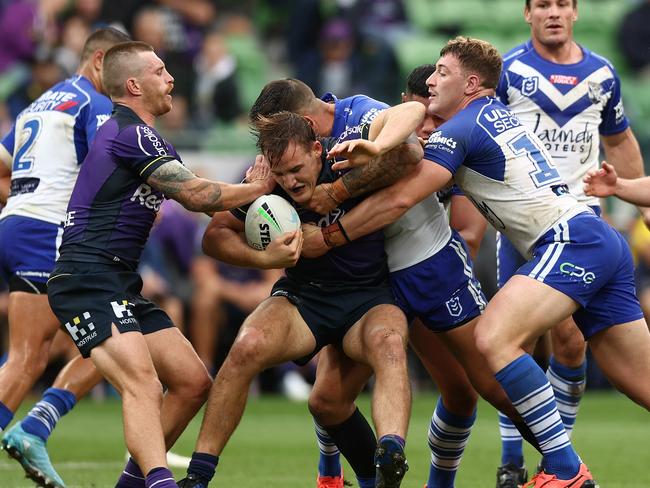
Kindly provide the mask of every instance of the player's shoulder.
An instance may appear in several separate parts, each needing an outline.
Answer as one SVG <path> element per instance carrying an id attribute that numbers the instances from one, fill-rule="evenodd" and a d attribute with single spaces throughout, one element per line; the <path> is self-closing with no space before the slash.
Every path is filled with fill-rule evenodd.
<path id="1" fill-rule="evenodd" d="M 528 58 L 533 53 L 534 49 L 530 40 L 527 41 L 516 46 L 507 52 L 503 57 L 503 69 L 507 70 L 515 61 Z"/>
<path id="2" fill-rule="evenodd" d="M 593 71 L 605 67 L 609 68 L 613 73 L 616 73 L 616 70 L 612 62 L 607 58 L 591 50 L 585 46 L 580 44 L 580 46 L 583 52 L 584 56 L 583 62 L 591 67 Z"/>

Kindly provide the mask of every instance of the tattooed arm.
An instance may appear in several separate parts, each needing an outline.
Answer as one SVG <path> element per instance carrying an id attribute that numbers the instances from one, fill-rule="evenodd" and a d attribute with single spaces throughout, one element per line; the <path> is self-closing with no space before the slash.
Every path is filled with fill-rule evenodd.
<path id="1" fill-rule="evenodd" d="M 176 200 L 189 210 L 200 212 L 213 212 L 238 207 L 250 202 L 273 189 L 274 183 L 270 176 L 270 170 L 259 156 L 254 166 L 247 173 L 247 183 L 237 184 L 230 184 L 213 181 L 198 177 L 176 160 L 169 161 L 158 168 L 147 178 L 147 183 L 170 198 Z"/>

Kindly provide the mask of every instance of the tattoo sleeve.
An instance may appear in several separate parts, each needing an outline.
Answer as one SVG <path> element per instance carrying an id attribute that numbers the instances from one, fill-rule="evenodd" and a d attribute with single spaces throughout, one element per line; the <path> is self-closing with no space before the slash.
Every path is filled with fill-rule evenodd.
<path id="1" fill-rule="evenodd" d="M 406 142 L 389 151 L 385 154 L 376 158 L 365 166 L 355 168 L 343 175 L 341 180 L 351 196 L 358 196 L 390 185 L 412 170 L 422 157 L 421 149 L 417 139 L 409 138 Z"/>
<path id="2" fill-rule="evenodd" d="M 171 198 L 176 200 L 188 209 L 194 211 L 217 211 L 221 210 L 219 203 L 221 199 L 221 189 L 219 183 L 199 178 L 178 161 L 174 160 L 164 164 L 154 171 L 147 179 L 147 183 Z"/>

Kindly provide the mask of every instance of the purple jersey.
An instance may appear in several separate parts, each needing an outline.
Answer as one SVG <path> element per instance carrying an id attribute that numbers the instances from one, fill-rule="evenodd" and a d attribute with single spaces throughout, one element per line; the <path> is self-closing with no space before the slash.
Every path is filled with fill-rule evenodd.
<path id="1" fill-rule="evenodd" d="M 111 117 L 99 130 L 82 166 L 69 203 L 59 261 L 78 262 L 122 263 L 132 269 L 136 268 L 143 248 L 163 199 L 164 195 L 146 183 L 147 178 L 157 169 L 167 162 L 181 159 L 174 148 L 151 127 L 147 125 L 128 107 L 116 103 Z"/>
<path id="2" fill-rule="evenodd" d="M 295 267 L 286 269 L 287 276 L 296 281 L 329 288 L 334 287 L 340 288 L 364 286 L 375 286 L 386 282 L 388 276 L 383 231 L 377 231 L 353 241 L 343 246 L 330 249 L 325 255 L 313 259 L 300 257 Z M 356 197 L 347 200 L 324 216 L 305 208 L 297 206 L 286 193 L 278 185 L 273 193 L 280 195 L 295 206 L 302 222 L 311 222 L 323 228 L 335 222 L 360 202 L 365 197 Z M 327 152 L 338 140 L 328 138 L 321 140 L 323 145 L 322 168 L 316 184 L 332 182 L 340 177 L 342 173 L 333 171 L 330 166 L 336 161 L 326 159 Z M 231 211 L 239 220 L 245 220 L 247 207 Z M 369 124 L 361 131 L 353 131 L 352 139 L 364 134 L 366 138 Z"/>

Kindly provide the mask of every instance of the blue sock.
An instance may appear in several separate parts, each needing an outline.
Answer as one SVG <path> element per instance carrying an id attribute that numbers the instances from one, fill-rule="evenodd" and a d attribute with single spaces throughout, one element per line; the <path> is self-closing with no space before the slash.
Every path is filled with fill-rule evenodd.
<path id="1" fill-rule="evenodd" d="M 498 411 L 499 428 L 501 437 L 502 446 L 501 465 L 511 464 L 519 468 L 523 467 L 524 463 L 523 448 L 523 438 L 510 418 Z"/>
<path id="2" fill-rule="evenodd" d="M 76 403 L 76 398 L 70 391 L 56 388 L 49 388 L 44 393 L 42 398 L 32 409 L 26 417 L 22 420 L 21 425 L 24 431 L 39 437 L 46 442 L 60 418 L 71 410 Z"/>
<path id="3" fill-rule="evenodd" d="M 219 459 L 219 457 L 207 453 L 193 452 L 187 472 L 195 474 L 208 481 L 209 481 L 213 478 Z"/>
<path id="4" fill-rule="evenodd" d="M 567 433 L 570 437 L 574 427 L 580 402 L 584 392 L 586 384 L 586 361 L 576 368 L 572 368 L 564 365 L 556 361 L 555 357 L 551 356 L 547 373 L 547 377 L 553 389 L 557 404 L 558 409 Z"/>
<path id="5" fill-rule="evenodd" d="M 5 430 L 10 423 L 13 418 L 14 413 L 5 406 L 4 403 L 0 402 L 0 430 Z"/>
<path id="6" fill-rule="evenodd" d="M 381 443 L 385 441 L 393 442 L 399 444 L 399 445 L 403 450 L 405 446 L 405 439 L 395 434 L 389 434 L 381 437 L 378 441 L 378 443 Z"/>
<path id="7" fill-rule="evenodd" d="M 476 418 L 476 409 L 470 417 L 455 415 L 446 409 L 440 396 L 431 420 L 428 436 L 428 441 L 431 452 L 431 462 L 427 487 L 436 488 L 453 488 L 456 474 L 473 425 Z"/>
<path id="8" fill-rule="evenodd" d="M 357 480 L 359 487 L 360 488 L 375 488 L 376 483 L 376 479 L 374 478 L 358 478 L 357 476 Z"/>
<path id="9" fill-rule="evenodd" d="M 507 365 L 494 376 L 502 386 L 515 407 L 537 440 L 544 456 L 543 461 L 544 469 L 549 473 L 554 474 L 560 479 L 571 479 L 577 475 L 580 465 L 580 460 L 573 448 L 565 430 L 556 405 L 551 386 L 543 372 L 529 354 L 524 354 Z"/>
<path id="10" fill-rule="evenodd" d="M 173 475 L 169 469 L 164 467 L 157 467 L 150 470 L 146 477 L 145 482 L 145 488 L 179 488 L 175 481 Z"/>
<path id="11" fill-rule="evenodd" d="M 340 476 L 341 471 L 340 452 L 334 441 L 327 432 L 318 422 L 314 421 L 318 446 L 320 452 L 318 470 L 319 476 L 335 477 Z"/>

